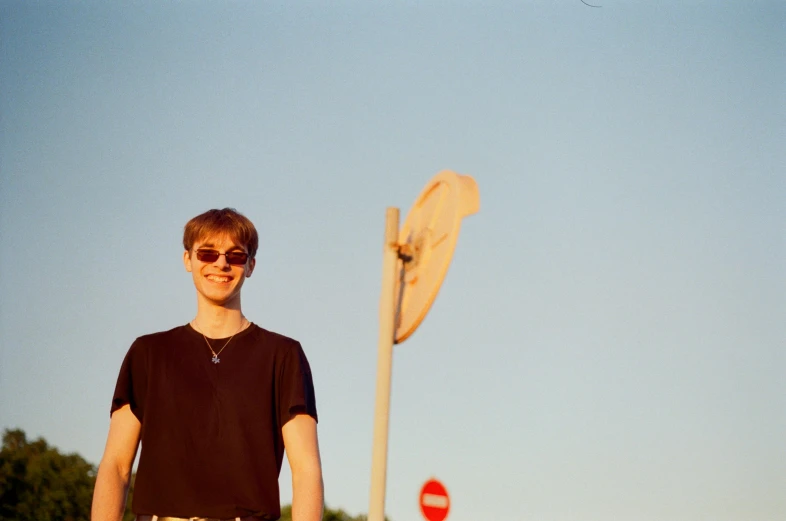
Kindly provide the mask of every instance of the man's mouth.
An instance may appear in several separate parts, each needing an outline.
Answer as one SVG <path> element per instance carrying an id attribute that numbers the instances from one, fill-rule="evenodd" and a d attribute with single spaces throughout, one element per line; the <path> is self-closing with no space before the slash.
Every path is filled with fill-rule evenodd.
<path id="1" fill-rule="evenodd" d="M 230 277 L 225 276 L 211 275 L 207 275 L 206 278 L 211 281 L 213 282 L 220 283 L 226 283 L 230 281 Z"/>

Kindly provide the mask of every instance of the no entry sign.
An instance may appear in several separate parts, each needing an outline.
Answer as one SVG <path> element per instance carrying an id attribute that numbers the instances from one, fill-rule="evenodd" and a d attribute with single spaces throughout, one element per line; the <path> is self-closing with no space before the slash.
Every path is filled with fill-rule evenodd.
<path id="1" fill-rule="evenodd" d="M 449 513 L 450 501 L 447 490 L 441 482 L 435 479 L 430 479 L 422 487 L 419 498 L 419 503 L 422 514 L 429 521 L 444 521 Z"/>

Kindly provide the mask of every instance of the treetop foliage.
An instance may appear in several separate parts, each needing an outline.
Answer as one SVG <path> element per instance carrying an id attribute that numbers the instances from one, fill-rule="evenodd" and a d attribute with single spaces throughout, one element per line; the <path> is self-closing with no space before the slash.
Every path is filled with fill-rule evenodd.
<path id="1" fill-rule="evenodd" d="M 345 511 L 341 509 L 332 509 L 325 507 L 322 520 L 325 521 L 367 521 L 367 515 L 361 514 L 353 517 Z M 278 521 L 292 521 L 291 512 L 291 505 L 287 505 L 281 508 L 281 516 Z M 384 521 L 390 521 L 386 516 Z"/>
<path id="2" fill-rule="evenodd" d="M 12 521 L 88 521 L 96 468 L 77 454 L 63 454 L 48 445 L 42 438 L 29 442 L 22 430 L 6 430 L 3 436 L 3 444 L 0 453 L 0 519 Z"/>

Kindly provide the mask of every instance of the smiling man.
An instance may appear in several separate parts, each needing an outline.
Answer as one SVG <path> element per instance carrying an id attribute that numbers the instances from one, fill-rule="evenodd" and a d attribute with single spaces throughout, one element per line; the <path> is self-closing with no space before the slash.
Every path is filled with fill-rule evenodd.
<path id="1" fill-rule="evenodd" d="M 254 224 L 241 214 L 229 208 L 207 211 L 186 223 L 183 239 L 185 269 L 192 275 L 197 297 L 197 316 L 189 323 L 170 330 L 139 337 L 132 344 L 122 364 L 110 410 L 111 419 L 106 447 L 98 470 L 92 509 L 92 521 L 121 521 L 132 468 L 141 441 L 141 449 L 132 508 L 138 521 L 217 520 L 276 520 L 280 515 L 278 479 L 285 449 L 292 473 L 292 521 L 320 521 L 322 516 L 323 486 L 316 425 L 317 415 L 311 369 L 299 342 L 269 331 L 249 321 L 241 312 L 241 288 L 254 271 L 258 237 Z"/>

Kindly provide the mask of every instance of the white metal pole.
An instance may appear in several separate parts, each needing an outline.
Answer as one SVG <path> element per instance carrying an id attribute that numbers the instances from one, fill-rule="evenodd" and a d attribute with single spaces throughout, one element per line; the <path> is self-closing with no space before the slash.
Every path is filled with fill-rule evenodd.
<path id="1" fill-rule="evenodd" d="M 392 355 L 394 341 L 395 285 L 396 270 L 398 263 L 398 246 L 399 208 L 389 207 L 386 212 L 385 232 L 383 252 L 383 269 L 379 316 L 380 323 L 379 332 L 377 378 L 373 439 L 370 501 L 368 521 L 384 521 L 388 435 L 389 429 L 389 411 L 391 387 Z"/>

